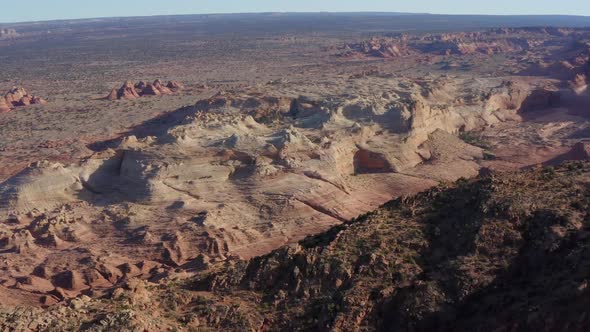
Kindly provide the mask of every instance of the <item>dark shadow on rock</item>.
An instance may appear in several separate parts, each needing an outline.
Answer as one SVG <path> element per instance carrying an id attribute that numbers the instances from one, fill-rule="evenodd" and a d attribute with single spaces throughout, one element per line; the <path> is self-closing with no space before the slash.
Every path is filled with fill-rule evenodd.
<path id="1" fill-rule="evenodd" d="M 422 253 L 421 265 L 425 271 L 420 278 L 409 286 L 396 291 L 391 298 L 385 300 L 380 309 L 381 325 L 378 330 L 388 331 L 585 331 L 590 323 L 590 294 L 586 284 L 590 273 L 590 226 L 584 226 L 577 230 L 577 223 L 569 212 L 540 209 L 535 211 L 523 221 L 511 220 L 495 220 L 494 216 L 486 216 L 471 207 L 480 200 L 470 199 L 467 191 L 460 196 L 447 192 L 450 197 L 465 197 L 464 204 L 456 204 L 457 200 L 449 201 L 448 208 L 444 199 L 436 199 L 434 204 L 441 205 L 440 213 L 424 221 L 430 228 L 429 249 Z M 484 260 L 495 257 L 483 248 L 476 248 L 475 243 L 480 227 L 485 223 L 513 223 L 516 236 L 512 239 L 505 238 L 495 246 L 504 246 L 515 248 L 515 254 L 495 256 L 505 262 L 492 269 L 480 271 L 469 266 L 473 262 L 459 260 L 472 254 L 474 259 L 483 259 L 486 266 L 492 262 Z M 484 287 L 477 288 L 477 280 L 484 280 Z M 484 276 L 493 278 L 492 282 L 486 284 Z M 498 247 L 492 249 L 504 250 Z"/>
<path id="2" fill-rule="evenodd" d="M 518 113 L 522 116 L 523 120 L 533 120 L 539 116 L 545 114 L 543 111 L 562 106 L 562 91 L 556 91 L 543 89 L 539 89 L 531 92 L 522 103 L 520 109 L 519 107 Z"/>
<path id="3" fill-rule="evenodd" d="M 183 124 L 188 116 L 195 114 L 196 110 L 195 106 L 186 106 L 176 110 L 162 114 L 151 119 L 147 120 L 116 138 L 95 142 L 87 146 L 90 150 L 98 152 L 103 151 L 109 148 L 116 148 L 120 143 L 124 137 L 133 135 L 139 138 L 144 138 L 148 136 L 161 136 L 167 133 L 168 130 L 176 126 Z"/>

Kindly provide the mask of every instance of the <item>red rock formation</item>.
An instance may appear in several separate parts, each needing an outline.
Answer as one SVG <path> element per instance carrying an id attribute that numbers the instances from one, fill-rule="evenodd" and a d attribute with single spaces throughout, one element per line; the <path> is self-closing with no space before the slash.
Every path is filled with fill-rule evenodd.
<path id="1" fill-rule="evenodd" d="M 174 90 L 179 90 L 184 88 L 184 86 L 180 83 L 176 81 L 169 81 L 166 86 L 168 88 Z"/>
<path id="2" fill-rule="evenodd" d="M 354 165 L 356 174 L 369 173 L 387 173 L 393 171 L 392 166 L 383 154 L 362 149 L 359 149 L 354 156 Z"/>
<path id="3" fill-rule="evenodd" d="M 111 100 L 117 100 L 118 98 L 118 94 L 117 89 L 112 89 L 110 93 L 106 98 L 106 99 Z"/>
<path id="4" fill-rule="evenodd" d="M 6 112 L 10 111 L 14 107 L 23 106 L 27 106 L 33 104 L 45 104 L 46 102 L 43 98 L 33 95 L 29 95 L 25 89 L 21 87 L 13 87 L 4 97 L 0 97 L 0 112 Z"/>
<path id="5" fill-rule="evenodd" d="M 151 84 L 148 84 L 142 91 L 142 95 L 165 95 L 174 93 L 170 90 L 170 89 L 163 85 L 161 81 L 158 79 Z"/>
<path id="6" fill-rule="evenodd" d="M 67 270 L 53 277 L 53 284 L 57 287 L 63 288 L 68 290 L 79 291 L 83 289 L 88 288 L 85 281 L 80 272 L 73 270 Z"/>
<path id="7" fill-rule="evenodd" d="M 170 89 L 163 85 L 161 81 L 158 79 L 157 79 L 153 82 L 153 86 L 162 94 L 171 94 L 173 93 Z"/>
<path id="8" fill-rule="evenodd" d="M 161 93 L 153 84 L 149 84 L 145 87 L 144 87 L 141 93 L 142 97 L 144 95 L 161 95 Z"/>
<path id="9" fill-rule="evenodd" d="M 10 105 L 7 103 L 5 98 L 4 97 L 0 97 L 0 113 L 9 112 L 11 109 Z"/>
<path id="10" fill-rule="evenodd" d="M 31 98 L 27 96 L 23 97 L 14 105 L 17 106 L 27 106 L 31 104 Z"/>
<path id="11" fill-rule="evenodd" d="M 140 96 L 136 91 L 133 82 L 129 81 L 128 81 L 118 90 L 117 94 L 117 98 L 120 99 L 135 99 L 140 97 Z"/>
<path id="12" fill-rule="evenodd" d="M 21 277 L 17 279 L 17 283 L 14 288 L 30 291 L 30 292 L 45 293 L 52 291 L 55 288 L 49 280 L 36 276 L 24 276 L 26 277 Z"/>
<path id="13" fill-rule="evenodd" d="M 36 96 L 32 96 L 30 103 L 33 104 L 46 104 L 47 102 L 46 100 L 40 97 Z"/>
<path id="14" fill-rule="evenodd" d="M 5 96 L 6 102 L 15 106 L 19 103 L 22 98 L 28 95 L 27 91 L 24 88 L 20 87 L 13 87 Z"/>
<path id="15" fill-rule="evenodd" d="M 575 144 L 570 150 L 565 153 L 554 158 L 544 163 L 546 165 L 550 165 L 555 166 L 560 164 L 566 161 L 581 161 L 590 160 L 590 142 L 586 141 L 582 141 Z"/>
<path id="16" fill-rule="evenodd" d="M 147 95 L 165 95 L 175 93 L 171 89 L 163 85 L 161 81 L 158 79 L 150 84 L 146 84 L 145 82 L 141 81 L 135 84 L 131 81 L 127 81 L 122 87 L 117 90 L 113 89 L 110 93 L 105 99 L 109 100 L 124 99 L 135 99 Z M 174 90 L 175 91 L 183 87 L 179 82 L 169 82 L 168 85 L 175 87 Z"/>
<path id="17" fill-rule="evenodd" d="M 387 38 L 372 38 L 371 40 L 359 43 L 360 44 L 353 44 L 346 46 L 353 50 L 346 55 L 354 55 L 354 53 L 360 53 L 370 57 L 393 58 L 410 55 L 416 51 L 408 47 L 408 43 L 405 39 Z"/>
<path id="18" fill-rule="evenodd" d="M 547 34 L 540 31 L 530 31 L 528 36 L 522 37 L 506 38 L 501 31 L 490 30 L 486 32 L 454 33 L 440 34 L 430 34 L 422 36 L 410 36 L 404 35 L 391 37 L 375 38 L 366 41 L 346 45 L 343 56 L 364 57 L 394 58 L 419 53 L 425 54 L 446 55 L 457 54 L 455 55 L 478 54 L 489 55 L 520 52 L 542 44 L 542 38 L 546 38 Z"/>
<path id="19" fill-rule="evenodd" d="M 141 81 L 135 84 L 135 89 L 139 92 L 143 90 L 147 85 L 144 81 Z"/>

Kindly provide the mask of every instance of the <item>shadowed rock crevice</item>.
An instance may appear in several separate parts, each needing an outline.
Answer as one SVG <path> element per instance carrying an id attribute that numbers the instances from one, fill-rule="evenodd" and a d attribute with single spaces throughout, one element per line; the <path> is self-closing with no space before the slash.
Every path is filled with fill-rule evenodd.
<path id="1" fill-rule="evenodd" d="M 393 168 L 387 159 L 383 154 L 366 150 L 360 149 L 355 153 L 353 162 L 355 171 L 356 174 L 379 173 L 385 173 L 394 172 Z"/>

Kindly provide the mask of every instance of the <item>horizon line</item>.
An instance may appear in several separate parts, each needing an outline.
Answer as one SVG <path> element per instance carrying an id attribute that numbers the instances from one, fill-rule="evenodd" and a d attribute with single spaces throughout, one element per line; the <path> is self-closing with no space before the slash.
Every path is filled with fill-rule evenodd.
<path id="1" fill-rule="evenodd" d="M 58 22 L 69 21 L 84 21 L 93 20 L 116 19 L 149 18 L 187 16 L 205 16 L 214 15 L 219 16 L 228 15 L 240 15 L 287 14 L 379 14 L 402 15 L 420 15 L 443 16 L 485 16 L 490 17 L 494 16 L 501 17 L 571 17 L 590 18 L 590 15 L 570 14 L 486 14 L 476 13 L 464 14 L 442 13 L 414 12 L 375 11 L 269 11 L 263 12 L 220 12 L 202 13 L 180 14 L 166 14 L 144 15 L 133 15 L 88 17 L 74 18 L 63 18 L 22 21 L 0 22 L 0 25 L 17 24 Z"/>

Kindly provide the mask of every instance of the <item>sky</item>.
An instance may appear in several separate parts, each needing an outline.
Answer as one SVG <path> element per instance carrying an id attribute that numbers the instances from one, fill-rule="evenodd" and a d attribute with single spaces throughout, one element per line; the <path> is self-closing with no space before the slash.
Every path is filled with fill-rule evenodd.
<path id="1" fill-rule="evenodd" d="M 62 19 L 106 17 L 215 13 L 276 12 L 317 12 L 321 11 L 342 12 L 374 11 L 387 12 L 404 12 L 446 14 L 499 14 L 504 15 L 527 14 L 561 14 L 590 16 L 590 0 L 218 0 L 212 1 L 190 0 L 0 0 L 0 22 L 15 22 Z"/>

